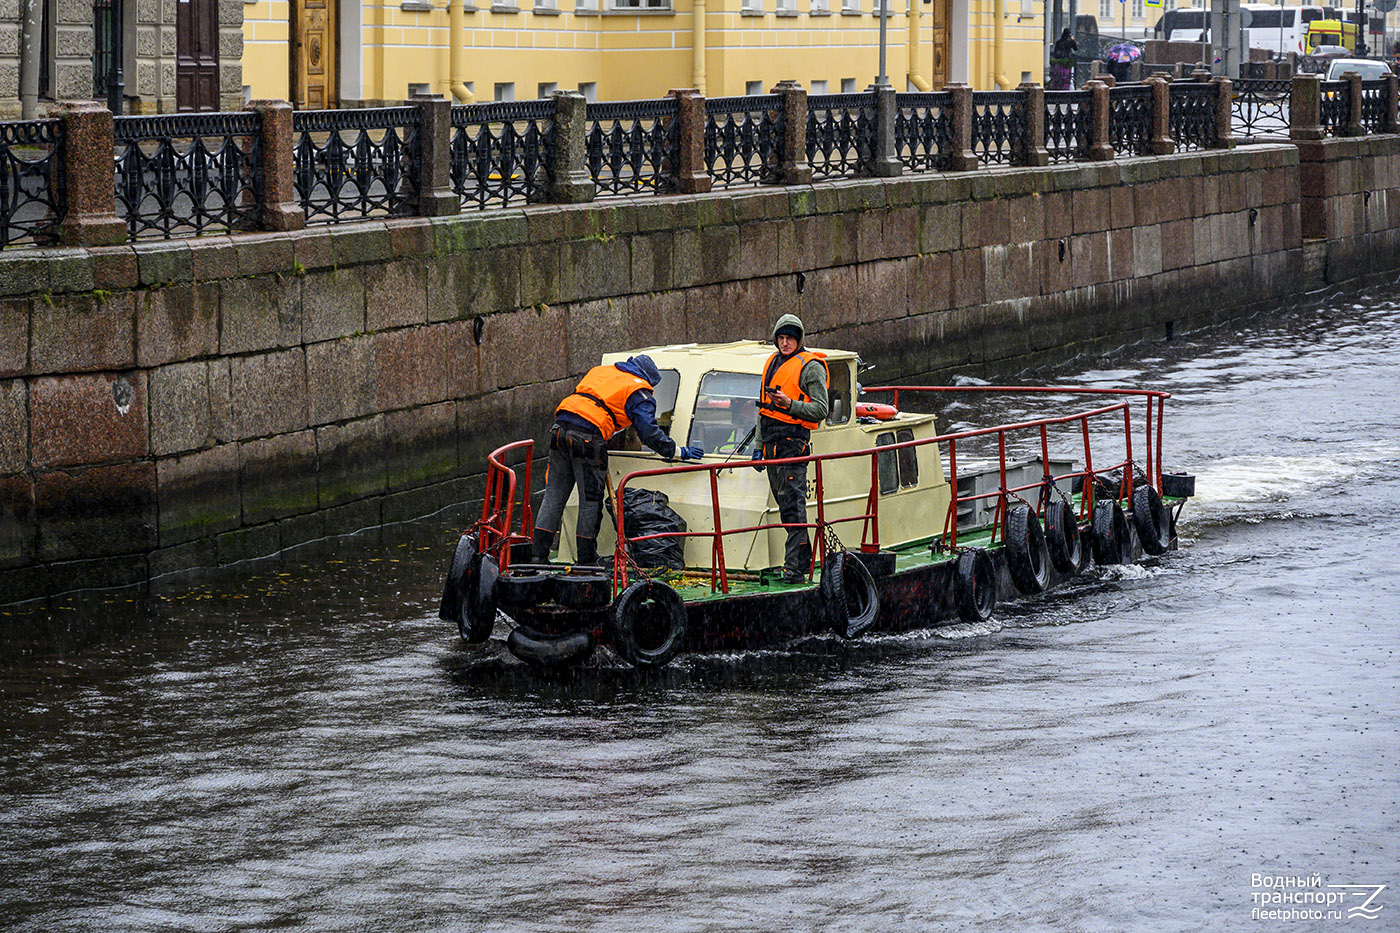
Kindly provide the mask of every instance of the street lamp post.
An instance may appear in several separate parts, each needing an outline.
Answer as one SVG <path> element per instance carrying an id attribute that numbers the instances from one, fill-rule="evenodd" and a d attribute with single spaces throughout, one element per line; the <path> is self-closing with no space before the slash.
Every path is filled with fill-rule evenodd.
<path id="1" fill-rule="evenodd" d="M 879 33 L 879 50 L 877 86 L 881 88 L 889 86 L 886 65 L 887 25 L 888 6 L 889 0 L 877 0 L 880 4 Z"/>

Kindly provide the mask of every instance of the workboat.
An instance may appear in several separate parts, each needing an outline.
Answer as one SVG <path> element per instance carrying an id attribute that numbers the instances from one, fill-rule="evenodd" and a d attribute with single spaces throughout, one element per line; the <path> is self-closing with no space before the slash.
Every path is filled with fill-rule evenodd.
<path id="1" fill-rule="evenodd" d="M 607 513 L 597 541 L 601 565 L 579 566 L 574 553 L 577 489 L 565 513 L 557 552 L 547 564 L 530 563 L 538 449 L 533 439 L 506 444 L 488 455 L 481 517 L 459 537 L 448 570 L 439 612 L 469 645 L 487 642 L 502 624 L 510 653 L 530 664 L 553 670 L 582 662 L 603 648 L 637 668 L 664 666 L 680 653 L 762 648 L 829 631 L 843 638 L 989 619 L 1000 600 L 1032 597 L 1097 565 L 1129 563 L 1176 548 L 1176 520 L 1194 489 L 1194 477 L 1161 469 L 1166 392 L 1139 388 L 859 385 L 860 360 L 852 351 L 822 349 L 829 374 L 829 416 L 813 433 L 808 457 L 753 461 L 758 392 L 771 344 L 744 341 L 645 348 L 662 375 L 654 390 L 659 424 L 678 442 L 705 449 L 700 461 L 669 462 L 641 445 L 631 428 L 609 442 Z M 783 582 L 785 533 L 764 469 L 767 464 L 807 464 L 807 529 L 814 542 L 808 575 L 796 582 Z M 1038 417 L 939 434 L 936 411 L 969 394 L 1018 395 L 1036 404 Z M 630 354 L 610 354 L 602 363 L 623 361 Z"/>

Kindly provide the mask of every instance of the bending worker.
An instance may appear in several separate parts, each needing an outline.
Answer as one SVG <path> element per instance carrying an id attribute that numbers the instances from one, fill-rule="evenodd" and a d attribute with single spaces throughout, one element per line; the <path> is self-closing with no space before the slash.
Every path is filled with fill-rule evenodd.
<path id="1" fill-rule="evenodd" d="M 828 414 L 828 372 L 823 355 L 803 348 L 804 328 L 798 316 L 786 314 L 778 319 L 773 331 L 773 340 L 776 350 L 765 365 L 760 398 L 758 402 L 760 448 L 754 452 L 754 460 L 809 456 L 811 433 Z M 767 466 L 769 484 L 783 523 L 806 523 L 806 481 L 807 467 L 805 463 Z M 785 548 L 783 582 L 798 583 L 807 576 L 811 563 L 811 546 L 806 528 L 788 528 Z"/>
<path id="2" fill-rule="evenodd" d="M 592 565 L 598 562 L 596 539 L 601 522 L 607 467 L 607 442 L 618 432 L 635 425 L 640 441 L 663 457 L 673 459 L 678 446 L 657 424 L 653 388 L 660 380 L 659 370 L 647 355 L 638 355 L 619 363 L 594 366 L 558 406 L 550 433 L 550 449 L 545 494 L 535 524 L 532 555 L 535 563 L 547 563 L 560 527 L 564 506 L 576 482 L 580 492 L 576 534 L 578 564 Z M 699 447 L 680 447 L 681 459 L 699 459 L 705 452 Z"/>

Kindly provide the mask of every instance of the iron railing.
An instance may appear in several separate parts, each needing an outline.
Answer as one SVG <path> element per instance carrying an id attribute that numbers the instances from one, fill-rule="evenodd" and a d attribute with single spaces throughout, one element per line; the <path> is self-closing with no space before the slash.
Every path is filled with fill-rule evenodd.
<path id="1" fill-rule="evenodd" d="M 114 117 L 116 213 L 125 219 L 130 237 L 191 234 L 256 227 L 263 183 L 263 161 L 261 147 L 261 115 L 253 110 L 244 112 Z"/>
<path id="2" fill-rule="evenodd" d="M 1091 92 L 1081 90 L 1045 91 L 1045 148 L 1052 163 L 1087 161 L 1091 131 Z"/>
<path id="3" fill-rule="evenodd" d="M 506 206 L 515 201 L 533 202 L 545 200 L 552 177 L 555 139 L 555 104 L 551 99 L 525 102 L 501 102 L 452 107 L 451 119 L 450 160 L 452 184 L 463 205 L 480 208 Z"/>
<path id="4" fill-rule="evenodd" d="M 66 194 L 64 182 L 64 135 L 62 122 L 57 119 L 0 123 L 0 248 L 19 241 L 46 241 L 51 239 L 57 223 L 62 220 L 66 209 Z"/>
<path id="5" fill-rule="evenodd" d="M 1386 99 L 1388 81 L 1384 79 L 1362 80 L 1362 103 L 1361 126 L 1368 133 L 1379 133 L 1383 131 L 1385 121 Z"/>
<path id="6" fill-rule="evenodd" d="M 587 104 L 587 121 L 586 152 L 590 173 L 599 193 L 616 195 L 647 191 L 663 193 L 673 190 L 679 161 L 678 102 L 674 97 L 657 100 L 593 103 Z"/>
<path id="7" fill-rule="evenodd" d="M 1023 164 L 1026 160 L 1027 137 L 1026 96 L 1024 92 L 1010 91 L 990 91 L 986 92 L 974 92 L 971 143 L 973 151 L 981 164 Z"/>
<path id="8" fill-rule="evenodd" d="M 839 94 L 809 95 L 806 134 L 807 157 L 815 179 L 868 174 L 875 155 L 876 139 L 876 97 L 872 94 Z"/>
<path id="9" fill-rule="evenodd" d="M 706 99 L 704 147 L 706 167 L 715 187 L 770 182 L 777 179 L 785 157 L 782 123 L 784 102 L 779 94 Z"/>
<path id="10" fill-rule="evenodd" d="M 944 171 L 950 167 L 953 147 L 952 95 L 947 92 L 927 93 L 900 93 L 896 95 L 895 134 L 895 150 L 905 170 L 915 172 Z"/>
<path id="11" fill-rule="evenodd" d="M 1217 139 L 1215 112 L 1217 96 L 1217 84 L 1182 80 L 1169 85 L 1170 106 L 1169 115 L 1170 132 L 1177 152 L 1210 148 Z"/>
<path id="12" fill-rule="evenodd" d="M 1288 136 L 1292 81 L 1288 79 L 1243 79 L 1232 83 L 1232 129 L 1236 135 L 1251 138 L 1263 136 Z"/>
<path id="13" fill-rule="evenodd" d="M 1109 127 L 1111 144 L 1116 155 L 1135 156 L 1149 152 L 1152 130 L 1152 92 L 1149 86 L 1139 84 L 1114 87 L 1110 89 Z"/>
<path id="14" fill-rule="evenodd" d="M 418 201 L 420 160 L 418 136 L 419 110 L 415 107 L 395 107 L 391 108 L 300 111 L 293 113 L 294 165 L 294 186 L 308 223 L 338 222 L 342 217 L 357 218 L 410 213 Z"/>
<path id="15" fill-rule="evenodd" d="M 1323 81 L 1320 90 L 1320 123 L 1326 135 L 1339 136 L 1351 122 L 1351 98 L 1349 81 Z"/>

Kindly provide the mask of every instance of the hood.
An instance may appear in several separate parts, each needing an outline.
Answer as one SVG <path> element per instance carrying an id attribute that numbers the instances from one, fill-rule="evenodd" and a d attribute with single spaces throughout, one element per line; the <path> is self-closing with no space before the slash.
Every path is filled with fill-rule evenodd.
<path id="1" fill-rule="evenodd" d="M 647 380 L 653 387 L 660 382 L 660 371 L 648 355 L 638 355 L 614 364 L 615 368 Z"/>
<path id="2" fill-rule="evenodd" d="M 771 338 L 775 345 L 779 330 L 784 328 L 793 327 L 798 331 L 798 338 L 799 350 L 804 345 L 805 329 L 801 321 L 796 315 L 790 314 L 784 314 L 778 319 L 773 328 Z"/>

